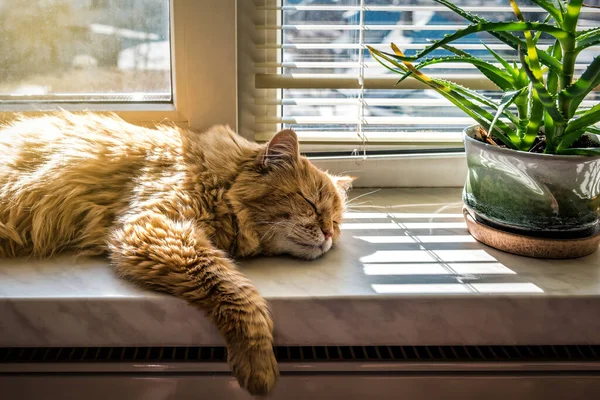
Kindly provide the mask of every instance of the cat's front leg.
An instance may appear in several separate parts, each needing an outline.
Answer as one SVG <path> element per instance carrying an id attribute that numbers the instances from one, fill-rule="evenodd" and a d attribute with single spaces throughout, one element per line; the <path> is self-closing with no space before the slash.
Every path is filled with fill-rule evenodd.
<path id="1" fill-rule="evenodd" d="M 132 217 L 118 230 L 113 234 L 110 242 L 111 258 L 119 275 L 149 287 L 175 295 L 204 310 L 215 323 L 226 340 L 231 368 L 240 385 L 255 395 L 265 395 L 274 387 L 278 374 L 277 364 L 273 352 L 273 323 L 266 303 L 248 279 L 242 275 L 224 253 L 214 248 L 199 229 L 191 221 L 175 221 L 158 212 L 147 212 L 142 215 Z"/>

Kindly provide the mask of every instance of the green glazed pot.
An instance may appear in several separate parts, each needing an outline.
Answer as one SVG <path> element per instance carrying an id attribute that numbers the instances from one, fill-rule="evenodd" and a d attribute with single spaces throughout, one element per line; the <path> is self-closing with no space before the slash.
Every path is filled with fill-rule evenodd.
<path id="1" fill-rule="evenodd" d="M 463 193 L 463 200 L 469 213 L 479 222 L 502 231 L 538 238 L 571 239 L 586 238 L 600 233 L 600 156 L 567 156 L 540 154 L 511 150 L 490 145 L 473 138 L 477 125 L 465 128 L 463 136 L 465 144 L 468 169 L 468 175 Z M 598 136 L 594 136 L 594 140 L 598 140 Z"/>

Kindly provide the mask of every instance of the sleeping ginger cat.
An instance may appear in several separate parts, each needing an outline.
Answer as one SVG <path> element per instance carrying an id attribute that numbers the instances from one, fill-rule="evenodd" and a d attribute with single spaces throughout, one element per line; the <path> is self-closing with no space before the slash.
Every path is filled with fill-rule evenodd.
<path id="1" fill-rule="evenodd" d="M 267 305 L 250 281 L 239 272 L 229 257 L 288 254 L 305 259 L 314 259 L 327 252 L 339 235 L 346 188 L 350 185 L 350 178 L 331 176 L 319 170 L 299 154 L 297 138 L 292 130 L 281 131 L 266 145 L 251 143 L 224 127 L 214 127 L 203 135 L 164 125 L 155 130 L 131 125 L 114 116 L 62 114 L 23 119 L 0 128 L 0 258 L 24 256 L 45 257 L 68 249 L 87 254 L 107 254 L 118 275 L 147 287 L 177 296 L 205 312 L 216 325 L 226 341 L 230 366 L 239 383 L 252 394 L 266 394 L 272 389 L 279 374 L 273 351 L 273 324 Z"/>

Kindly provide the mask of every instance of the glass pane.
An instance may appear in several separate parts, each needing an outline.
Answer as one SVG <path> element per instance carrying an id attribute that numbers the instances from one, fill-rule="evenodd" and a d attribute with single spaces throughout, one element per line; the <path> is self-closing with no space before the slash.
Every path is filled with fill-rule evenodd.
<path id="1" fill-rule="evenodd" d="M 172 89 L 169 26 L 169 0 L 0 0 L 0 102 L 22 101 L 29 102 L 33 101 L 170 102 L 172 98 Z"/>

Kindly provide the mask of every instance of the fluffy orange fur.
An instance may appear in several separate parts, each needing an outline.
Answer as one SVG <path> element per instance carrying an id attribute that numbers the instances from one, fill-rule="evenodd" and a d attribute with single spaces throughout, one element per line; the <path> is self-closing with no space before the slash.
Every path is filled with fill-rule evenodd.
<path id="1" fill-rule="evenodd" d="M 230 366 L 241 386 L 253 394 L 267 394 L 276 382 L 278 370 L 273 351 L 273 324 L 267 305 L 250 281 L 240 273 L 230 259 L 261 254 L 289 254 L 309 260 L 325 254 L 338 237 L 344 202 L 350 179 L 332 176 L 319 170 L 299 154 L 296 134 L 290 130 L 281 131 L 266 145 L 251 143 L 221 125 L 200 134 L 165 125 L 152 129 L 131 125 L 115 116 L 62 114 L 22 119 L 0 128 L 0 257 L 36 256 L 41 258 L 67 249 L 95 255 L 107 253 L 118 275 L 150 288 L 175 295 L 206 312 L 219 329 L 227 342 Z"/>

